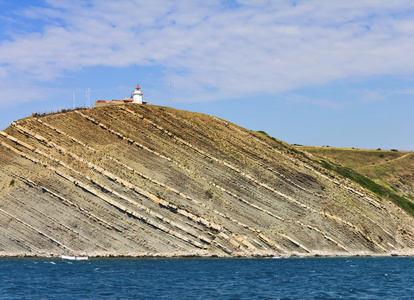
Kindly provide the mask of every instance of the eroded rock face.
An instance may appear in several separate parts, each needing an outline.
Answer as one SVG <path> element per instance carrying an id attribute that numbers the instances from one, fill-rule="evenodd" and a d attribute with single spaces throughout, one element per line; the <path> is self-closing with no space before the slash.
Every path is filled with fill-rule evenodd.
<path id="1" fill-rule="evenodd" d="M 337 177 L 296 153 L 288 146 L 215 117 L 157 106 L 129 104 L 27 118 L 14 123 L 0 134 L 0 255 L 59 255 L 63 253 L 97 256 L 209 256 L 322 255 L 390 254 L 395 253 L 410 254 L 414 246 L 413 218 L 388 201 L 380 201 L 349 181 Z"/>

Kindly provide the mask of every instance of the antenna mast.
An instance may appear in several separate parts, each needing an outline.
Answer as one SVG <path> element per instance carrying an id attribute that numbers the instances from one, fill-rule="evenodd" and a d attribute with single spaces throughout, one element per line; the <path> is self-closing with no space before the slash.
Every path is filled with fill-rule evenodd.
<path id="1" fill-rule="evenodd" d="M 169 105 L 172 106 L 171 91 L 171 86 L 172 84 L 170 79 L 169 84 Z"/>
<path id="2" fill-rule="evenodd" d="M 88 107 L 89 109 L 90 105 L 90 88 L 88 88 L 85 92 L 85 107 Z"/>

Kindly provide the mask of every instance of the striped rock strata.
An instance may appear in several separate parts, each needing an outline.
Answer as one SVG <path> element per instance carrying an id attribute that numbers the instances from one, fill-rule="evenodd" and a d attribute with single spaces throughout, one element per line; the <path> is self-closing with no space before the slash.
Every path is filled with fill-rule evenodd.
<path id="1" fill-rule="evenodd" d="M 377 199 L 366 191 L 350 182 L 331 173 L 296 152 L 288 145 L 211 116 L 149 105 L 126 104 L 124 105 L 72 111 L 28 118 L 14 122 L 0 134 L 0 256 L 55 256 L 65 253 L 95 256 L 277 256 L 304 255 L 371 255 L 410 254 L 414 246 L 414 219 L 389 201 Z"/>

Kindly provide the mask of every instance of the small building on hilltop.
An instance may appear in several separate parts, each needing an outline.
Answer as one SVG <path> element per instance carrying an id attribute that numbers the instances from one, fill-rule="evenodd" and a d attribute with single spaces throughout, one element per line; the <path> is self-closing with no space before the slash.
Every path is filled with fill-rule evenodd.
<path id="1" fill-rule="evenodd" d="M 139 85 L 137 85 L 130 98 L 125 98 L 121 100 L 116 100 L 114 99 L 110 101 L 104 100 L 97 100 L 94 104 L 95 108 L 104 106 L 109 105 L 117 105 L 122 104 L 129 103 L 146 104 L 147 102 L 143 100 L 142 95 L 143 97 L 143 93 Z"/>

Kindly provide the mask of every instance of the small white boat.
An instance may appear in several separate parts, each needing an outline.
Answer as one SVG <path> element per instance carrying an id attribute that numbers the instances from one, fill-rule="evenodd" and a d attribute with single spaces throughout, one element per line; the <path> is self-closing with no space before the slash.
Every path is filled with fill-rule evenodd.
<path id="1" fill-rule="evenodd" d="M 65 255 L 61 255 L 62 260 L 69 260 L 82 261 L 86 261 L 88 260 L 88 256 L 75 256 Z"/>

